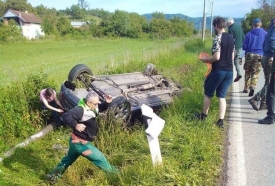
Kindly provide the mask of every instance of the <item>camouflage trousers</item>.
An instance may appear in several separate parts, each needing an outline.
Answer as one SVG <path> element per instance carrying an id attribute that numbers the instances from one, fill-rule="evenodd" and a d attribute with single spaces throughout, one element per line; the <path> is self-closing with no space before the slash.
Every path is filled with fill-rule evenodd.
<path id="1" fill-rule="evenodd" d="M 253 89 L 255 89 L 258 81 L 259 75 L 261 68 L 261 64 L 262 56 L 258 54 L 247 53 L 245 57 L 245 63 L 243 69 L 244 67 L 245 73 L 245 81 L 244 90 Z"/>

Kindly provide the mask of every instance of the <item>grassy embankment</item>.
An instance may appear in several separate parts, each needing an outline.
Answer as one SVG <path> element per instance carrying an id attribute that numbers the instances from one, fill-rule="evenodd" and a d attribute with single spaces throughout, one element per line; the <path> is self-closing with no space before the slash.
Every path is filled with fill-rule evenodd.
<path id="1" fill-rule="evenodd" d="M 107 159 L 121 171 L 120 175 L 107 175 L 81 156 L 66 172 L 56 185 L 216 185 L 222 163 L 224 131 L 215 126 L 218 111 L 217 100 L 213 100 L 208 119 L 203 122 L 198 121 L 193 118 L 193 113 L 201 110 L 203 95 L 203 81 L 206 68 L 197 58 L 199 51 L 209 51 L 210 41 L 204 44 L 196 40 L 190 41 L 183 47 L 183 41 L 145 42 L 130 40 L 121 40 L 117 41 L 95 41 L 91 43 L 80 41 L 48 42 L 50 41 L 28 43 L 14 45 L 2 45 L 6 50 L 1 52 L 1 69 L 9 70 L 1 75 L 1 83 L 4 87 L 11 82 L 16 81 L 30 72 L 39 72 L 41 68 L 57 86 L 65 79 L 71 67 L 78 63 L 85 63 L 93 69 L 94 74 L 103 73 L 113 73 L 137 71 L 142 71 L 148 62 L 154 63 L 158 68 L 160 73 L 175 80 L 185 87 L 189 87 L 194 91 L 185 93 L 177 99 L 168 107 L 163 108 L 160 115 L 166 122 L 165 126 L 159 137 L 163 161 L 162 166 L 153 167 L 143 126 L 137 124 L 129 130 L 123 130 L 119 121 L 101 119 L 99 135 L 95 143 L 102 152 L 106 155 Z M 47 185 L 45 174 L 54 167 L 67 151 L 70 129 L 64 128 L 54 131 L 42 139 L 32 143 L 26 147 L 17 149 L 11 157 L 5 159 L 0 165 L 0 185 Z M 0 125 L 0 132 L 5 130 L 4 126 Z M 62 146 L 58 151 L 55 146 Z M 14 143 L 19 139 L 12 139 Z M 15 50 L 12 55 L 11 49 Z"/>

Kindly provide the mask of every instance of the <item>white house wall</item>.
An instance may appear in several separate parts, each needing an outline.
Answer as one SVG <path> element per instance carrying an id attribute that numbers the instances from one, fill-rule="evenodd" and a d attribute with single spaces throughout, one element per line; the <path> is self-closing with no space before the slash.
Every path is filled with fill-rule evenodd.
<path id="1" fill-rule="evenodd" d="M 22 31 L 23 36 L 27 38 L 28 39 L 36 39 L 40 37 L 40 36 L 44 36 L 45 35 L 41 28 L 41 26 L 36 24 L 31 24 L 27 25 L 21 25 Z"/>

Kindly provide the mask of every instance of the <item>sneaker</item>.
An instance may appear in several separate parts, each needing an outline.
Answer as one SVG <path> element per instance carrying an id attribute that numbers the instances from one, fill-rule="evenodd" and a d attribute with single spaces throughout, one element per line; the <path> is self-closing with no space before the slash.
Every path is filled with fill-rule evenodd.
<path id="1" fill-rule="evenodd" d="M 249 97 L 252 97 L 254 94 L 254 89 L 251 89 L 249 93 Z"/>
<path id="2" fill-rule="evenodd" d="M 223 120 L 221 119 L 219 119 L 216 124 L 218 125 L 216 126 L 223 128 L 224 124 L 223 125 Z"/>
<path id="3" fill-rule="evenodd" d="M 261 124 L 273 124 L 274 122 L 274 117 L 266 116 L 268 117 L 263 118 L 265 119 L 258 120 L 258 123 Z"/>
<path id="4" fill-rule="evenodd" d="M 259 109 L 257 105 L 258 105 L 258 100 L 257 102 L 253 96 L 252 98 L 247 101 L 251 104 L 251 105 L 254 110 L 259 111 Z"/>
<path id="5" fill-rule="evenodd" d="M 248 93 L 248 91 L 249 90 L 245 89 L 244 88 L 243 93 Z"/>
<path id="6" fill-rule="evenodd" d="M 260 110 L 267 110 L 267 106 L 265 102 L 261 102 L 259 109 Z"/>
<path id="7" fill-rule="evenodd" d="M 207 116 L 206 114 L 202 113 L 198 113 L 194 114 L 194 117 L 199 120 L 205 120 Z"/>
<path id="8" fill-rule="evenodd" d="M 239 75 L 234 79 L 234 82 L 238 82 L 242 77 L 243 76 Z"/>

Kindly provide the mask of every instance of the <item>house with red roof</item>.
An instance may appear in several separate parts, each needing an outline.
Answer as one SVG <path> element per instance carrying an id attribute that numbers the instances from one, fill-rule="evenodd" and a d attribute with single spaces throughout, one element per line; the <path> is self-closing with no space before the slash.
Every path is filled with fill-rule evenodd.
<path id="1" fill-rule="evenodd" d="M 45 35 L 41 27 L 42 20 L 34 15 L 26 11 L 19 11 L 10 9 L 4 14 L 3 18 L 2 16 L 4 22 L 7 22 L 12 19 L 16 22 L 21 29 L 22 31 L 22 35 L 28 39 L 37 39 L 41 36 L 43 36 Z"/>

